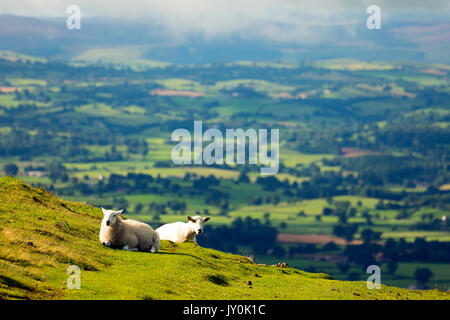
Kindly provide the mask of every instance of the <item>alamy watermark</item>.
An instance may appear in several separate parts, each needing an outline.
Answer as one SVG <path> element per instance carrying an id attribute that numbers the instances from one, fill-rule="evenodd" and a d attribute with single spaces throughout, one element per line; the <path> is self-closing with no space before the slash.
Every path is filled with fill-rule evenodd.
<path id="1" fill-rule="evenodd" d="M 367 273 L 372 275 L 368 277 L 367 282 L 367 288 L 370 289 L 381 289 L 381 270 L 379 266 L 377 265 L 371 265 L 367 267 L 366 272 Z"/>
<path id="2" fill-rule="evenodd" d="M 67 268 L 66 272 L 69 276 L 70 275 L 67 279 L 67 288 L 70 290 L 76 289 L 80 289 L 81 287 L 81 270 L 79 266 L 75 265 L 71 265 Z"/>
<path id="3" fill-rule="evenodd" d="M 268 153 L 268 129 L 262 129 L 256 130 L 251 128 L 244 131 L 244 129 L 226 129 L 225 137 L 219 129 L 211 128 L 203 132 L 202 121 L 194 121 L 194 132 L 193 137 L 187 129 L 180 128 L 173 131 L 171 137 L 171 142 L 180 142 L 172 149 L 171 156 L 172 162 L 177 165 L 205 164 L 207 165 L 216 164 L 220 165 L 225 163 L 229 165 L 238 164 L 248 164 L 261 165 L 260 173 L 263 175 L 273 175 L 279 172 L 279 129 L 270 129 L 270 156 Z M 205 147 L 203 142 L 210 142 Z M 246 153 L 247 145 L 248 141 L 248 154 Z M 224 144 L 225 146 L 225 158 L 224 155 Z"/>
<path id="4" fill-rule="evenodd" d="M 81 29 L 81 10 L 79 6 L 75 5 L 71 5 L 67 7 L 66 12 L 69 15 L 66 21 L 66 25 L 69 30 L 77 29 Z"/>
<path id="5" fill-rule="evenodd" d="M 371 30 L 377 29 L 381 29 L 381 10 L 379 6 L 375 5 L 371 5 L 367 8 L 366 13 L 371 15 L 367 18 L 366 24 L 368 29 Z"/>

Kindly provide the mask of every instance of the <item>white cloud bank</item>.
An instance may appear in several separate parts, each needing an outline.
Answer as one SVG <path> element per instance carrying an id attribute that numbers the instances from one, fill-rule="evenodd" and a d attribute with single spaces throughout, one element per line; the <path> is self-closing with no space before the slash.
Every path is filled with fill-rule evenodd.
<path id="1" fill-rule="evenodd" d="M 92 0 L 2 0 L 0 4 L 0 13 L 40 17 L 62 17 L 66 15 L 66 8 L 70 5 L 79 5 L 82 12 L 82 17 L 93 17 L 122 20 L 145 23 L 160 26 L 169 35 L 175 37 L 182 37 L 188 34 L 199 34 L 208 39 L 209 38 L 239 34 L 244 38 L 253 38 L 283 41 L 320 41 L 320 33 L 312 32 L 315 27 L 336 25 L 348 27 L 349 34 L 356 24 L 365 25 L 366 8 L 375 2 L 382 8 L 382 17 L 388 17 L 394 13 L 411 12 L 449 13 L 450 2 L 435 0 L 420 1 L 414 0 L 398 1 L 376 0 L 128 0 L 124 1 Z"/>

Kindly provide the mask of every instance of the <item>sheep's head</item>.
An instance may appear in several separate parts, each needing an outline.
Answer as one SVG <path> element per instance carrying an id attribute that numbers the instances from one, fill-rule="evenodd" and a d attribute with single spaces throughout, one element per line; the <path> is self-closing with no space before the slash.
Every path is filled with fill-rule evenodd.
<path id="1" fill-rule="evenodd" d="M 197 216 L 191 217 L 192 216 L 187 216 L 188 223 L 193 231 L 198 235 L 200 235 L 203 231 L 203 224 L 207 222 L 210 218 L 211 217 L 202 218 L 201 216 Z"/>
<path id="2" fill-rule="evenodd" d="M 103 208 L 101 208 L 103 212 L 104 216 L 102 222 L 105 226 L 113 226 L 116 222 L 117 218 L 123 211 L 123 209 L 118 211 L 111 210 L 107 210 Z"/>

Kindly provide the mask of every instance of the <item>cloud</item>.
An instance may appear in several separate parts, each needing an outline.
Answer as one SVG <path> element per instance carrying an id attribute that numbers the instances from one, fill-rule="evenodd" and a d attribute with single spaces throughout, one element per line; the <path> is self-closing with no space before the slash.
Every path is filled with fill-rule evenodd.
<path id="1" fill-rule="evenodd" d="M 95 0 L 2 0 L 0 7 L 0 13 L 4 13 L 42 17 L 62 17 L 66 15 L 66 7 L 72 4 L 79 5 L 82 12 L 82 17 L 91 17 L 113 19 L 143 23 L 153 26 L 158 26 L 169 36 L 180 39 L 192 34 L 200 35 L 206 39 L 229 36 L 237 34 L 243 38 L 252 38 L 294 42 L 307 40 L 311 42 L 322 40 L 322 34 L 316 30 L 323 27 L 338 26 L 351 33 L 351 29 L 359 23 L 365 25 L 365 9 L 375 1 L 371 0 L 226 0 L 129 0 L 125 1 Z M 398 13 L 407 12 L 426 12 L 444 13 L 449 11 L 449 4 L 443 1 L 435 0 L 422 1 L 414 0 L 399 1 L 377 0 L 377 4 L 382 8 L 382 17 L 388 17 Z"/>

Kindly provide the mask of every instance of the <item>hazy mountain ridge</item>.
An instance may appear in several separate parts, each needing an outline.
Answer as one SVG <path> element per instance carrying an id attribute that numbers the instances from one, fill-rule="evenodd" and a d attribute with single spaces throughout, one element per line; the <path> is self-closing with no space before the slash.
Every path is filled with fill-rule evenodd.
<path id="1" fill-rule="evenodd" d="M 312 39 L 307 42 L 303 40 L 285 41 L 278 42 L 267 39 L 253 39 L 239 33 L 207 39 L 200 34 L 192 34 L 181 37 L 173 37 L 160 26 L 148 24 L 123 22 L 98 18 L 83 18 L 81 30 L 68 30 L 64 19 L 41 19 L 8 15 L 0 15 L 0 49 L 17 51 L 42 57 L 69 60 L 89 49 L 138 46 L 141 50 L 140 58 L 178 63 L 193 63 L 197 64 L 241 60 L 279 60 L 290 61 L 344 58 L 352 58 L 366 60 L 396 60 L 400 57 L 405 60 L 449 63 L 448 53 L 449 25 L 445 20 L 400 21 L 383 25 L 382 30 L 368 30 L 363 19 L 360 24 L 311 27 L 313 34 L 319 34 L 322 40 Z"/>

